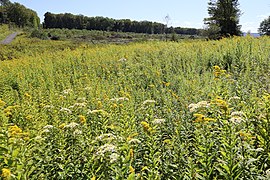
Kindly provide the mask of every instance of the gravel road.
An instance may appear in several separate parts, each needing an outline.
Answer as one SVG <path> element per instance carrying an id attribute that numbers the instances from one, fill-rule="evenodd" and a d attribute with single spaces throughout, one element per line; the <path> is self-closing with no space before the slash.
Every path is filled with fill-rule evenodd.
<path id="1" fill-rule="evenodd" d="M 16 33 L 13 33 L 6 37 L 6 39 L 4 39 L 4 40 L 0 42 L 0 44 L 7 44 L 11 43 L 13 39 L 17 36 L 18 32 L 14 32 Z"/>

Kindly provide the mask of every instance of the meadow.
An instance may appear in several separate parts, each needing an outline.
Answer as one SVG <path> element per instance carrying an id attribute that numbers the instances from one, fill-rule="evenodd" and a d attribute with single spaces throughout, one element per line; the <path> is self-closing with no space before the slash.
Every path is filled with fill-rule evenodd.
<path id="1" fill-rule="evenodd" d="M 218 41 L 188 40 L 180 42 L 164 42 L 158 41 L 134 43 L 119 45 L 95 45 L 83 44 L 71 45 L 67 42 L 66 46 L 54 41 L 31 40 L 21 37 L 12 44 L 2 48 L 13 52 L 11 60 L 0 61 L 0 169 L 2 179 L 89 179 L 93 180 L 114 179 L 237 179 L 270 179 L 270 38 L 234 37 Z M 21 46 L 23 50 L 17 55 L 18 51 L 14 47 L 24 43 L 28 48 Z"/>

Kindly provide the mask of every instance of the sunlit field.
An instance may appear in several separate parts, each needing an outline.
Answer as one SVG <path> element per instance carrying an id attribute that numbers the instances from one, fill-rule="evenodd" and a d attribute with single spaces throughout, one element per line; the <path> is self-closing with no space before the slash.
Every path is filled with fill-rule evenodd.
<path id="1" fill-rule="evenodd" d="M 22 38 L 4 48 L 11 53 L 12 58 L 5 58 L 0 63 L 0 167 L 2 179 L 35 179 L 89 179 L 93 180 L 116 179 L 176 179 L 270 179 L 270 60 L 270 38 L 235 37 L 218 41 L 209 41 L 157 42 L 133 43 L 125 45 L 99 45 L 61 46 L 61 42 L 45 41 L 37 41 L 31 44 L 36 47 L 32 49 L 30 42 Z M 19 51 L 14 48 L 7 50 L 7 47 L 16 47 L 20 43 L 30 47 Z"/>

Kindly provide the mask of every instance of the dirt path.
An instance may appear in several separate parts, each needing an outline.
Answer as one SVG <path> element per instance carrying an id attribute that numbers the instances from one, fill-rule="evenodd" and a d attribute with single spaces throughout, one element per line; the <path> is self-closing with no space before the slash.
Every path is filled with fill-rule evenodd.
<path id="1" fill-rule="evenodd" d="M 13 39 L 17 36 L 18 32 L 14 32 L 16 33 L 13 33 L 6 37 L 6 39 L 4 39 L 4 40 L 0 42 L 0 44 L 7 44 L 11 43 Z"/>

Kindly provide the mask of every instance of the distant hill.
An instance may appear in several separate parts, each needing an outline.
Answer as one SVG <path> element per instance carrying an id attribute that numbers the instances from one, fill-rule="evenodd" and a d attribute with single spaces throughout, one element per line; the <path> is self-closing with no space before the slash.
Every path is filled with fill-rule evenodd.
<path id="1" fill-rule="evenodd" d="M 251 36 L 256 37 L 260 37 L 260 34 L 258 33 L 250 33 Z M 245 33 L 244 31 L 243 36 L 247 36 L 248 33 Z"/>

